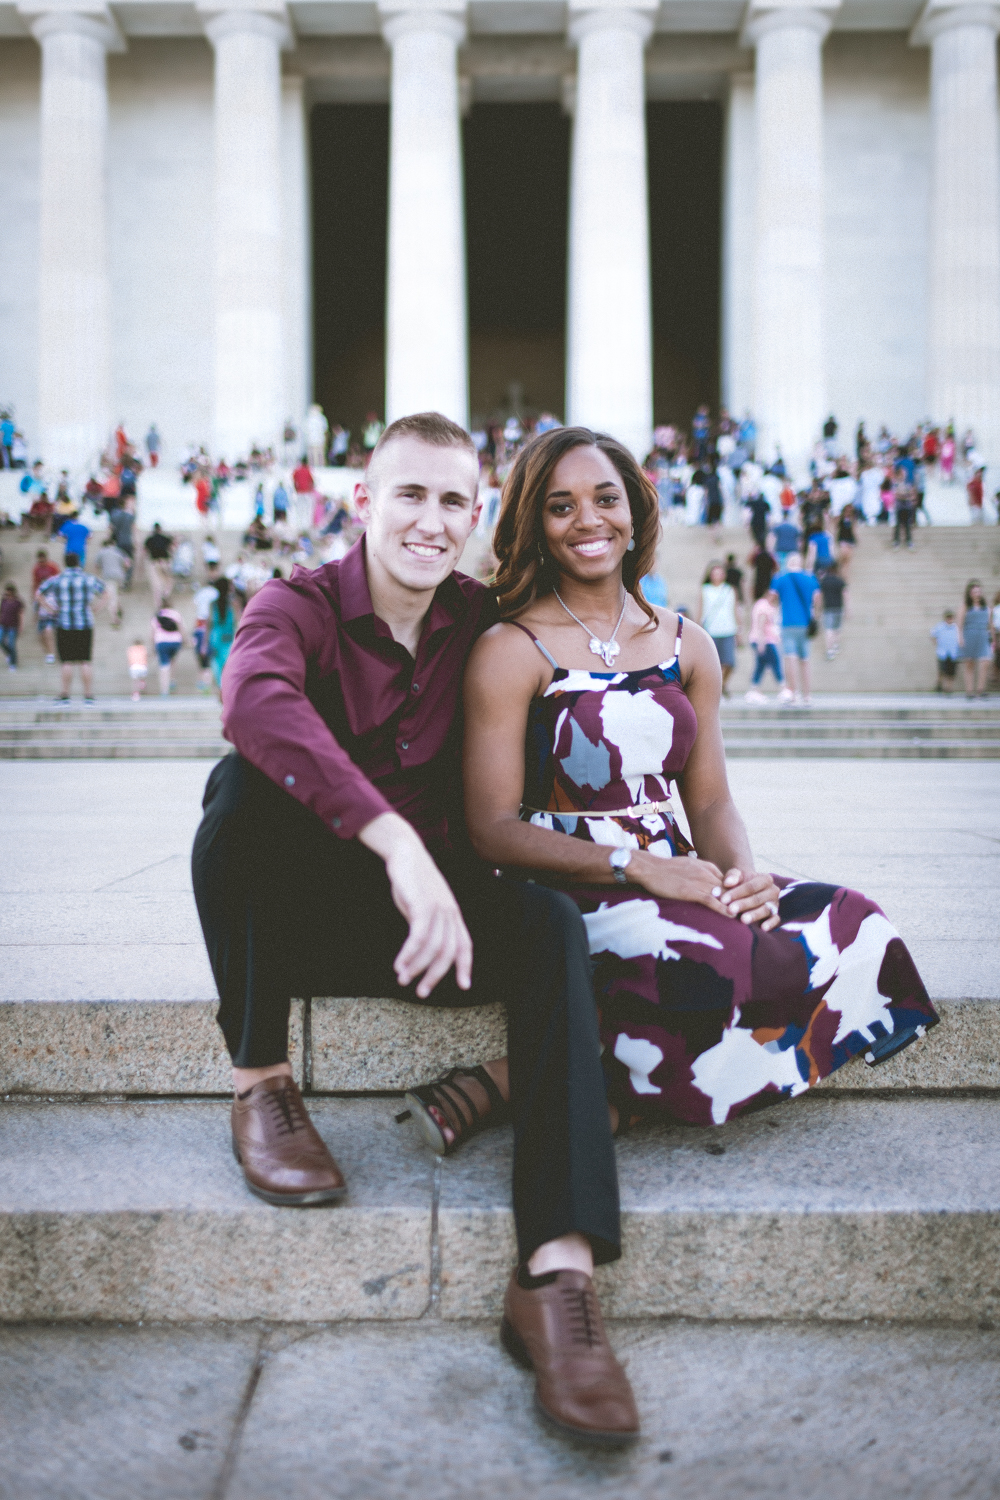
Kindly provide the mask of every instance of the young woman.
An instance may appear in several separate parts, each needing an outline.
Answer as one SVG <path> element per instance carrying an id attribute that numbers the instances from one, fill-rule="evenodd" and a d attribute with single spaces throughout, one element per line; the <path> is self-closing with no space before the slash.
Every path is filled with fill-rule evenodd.
<path id="1" fill-rule="evenodd" d="M 221 698 L 221 675 L 229 656 L 235 634 L 235 619 L 230 581 L 227 577 L 223 576 L 214 581 L 217 597 L 210 603 L 208 622 L 208 641 L 210 662 L 216 688 Z"/>
<path id="2" fill-rule="evenodd" d="M 172 689 L 173 662 L 184 643 L 185 636 L 182 618 L 177 611 L 169 607 L 166 599 L 157 610 L 151 621 L 151 634 L 159 665 L 160 697 L 167 697 Z"/>
<path id="3" fill-rule="evenodd" d="M 771 669 L 779 689 L 779 697 L 784 693 L 786 702 L 793 695 L 785 688 L 781 657 L 780 600 L 775 590 L 770 590 L 761 598 L 757 599 L 753 606 L 748 640 L 755 653 L 755 666 L 751 686 L 746 695 L 746 702 L 759 705 L 767 701 L 760 688 L 766 669 Z"/>
<path id="4" fill-rule="evenodd" d="M 979 580 L 970 580 L 967 586 L 958 621 L 962 642 L 962 651 L 966 684 L 966 697 L 970 699 L 977 694 L 981 697 L 986 697 L 986 680 L 992 653 L 990 642 L 990 612 Z"/>
<path id="5" fill-rule="evenodd" d="M 646 602 L 636 582 L 652 567 L 659 534 L 657 494 L 626 449 L 610 438 L 571 426 L 534 439 L 519 453 L 506 486 L 494 542 L 502 622 L 483 635 L 470 655 L 465 684 L 465 783 L 467 824 L 476 851 L 488 862 L 565 889 L 582 910 L 591 950 L 613 1126 L 650 1113 L 707 1126 L 799 1094 L 861 1051 L 882 1055 L 897 1049 L 938 1019 L 904 944 L 874 902 L 842 887 L 757 873 L 742 819 L 728 790 L 719 716 L 721 669 L 715 645 L 702 629 Z M 458 1145 L 491 1111 L 487 1092 L 466 1071 L 455 1073 L 464 1100 L 441 1082 L 411 1094 L 439 1151 Z M 679 829 L 673 805 L 674 783 L 687 816 L 694 847 Z M 492 1062 L 487 1071 L 504 1094 L 503 1062 Z"/>
<path id="6" fill-rule="evenodd" d="M 846 504 L 843 509 L 838 520 L 836 536 L 837 544 L 837 557 L 840 573 L 846 584 L 849 580 L 850 568 L 857 542 L 853 504 Z"/>
<path id="7" fill-rule="evenodd" d="M 735 591 L 726 580 L 726 570 L 723 564 L 714 562 L 709 565 L 702 585 L 697 617 L 698 622 L 711 638 L 716 648 L 722 670 L 722 694 L 728 698 L 728 681 L 736 664 L 736 646 L 739 623 L 740 607 Z"/>

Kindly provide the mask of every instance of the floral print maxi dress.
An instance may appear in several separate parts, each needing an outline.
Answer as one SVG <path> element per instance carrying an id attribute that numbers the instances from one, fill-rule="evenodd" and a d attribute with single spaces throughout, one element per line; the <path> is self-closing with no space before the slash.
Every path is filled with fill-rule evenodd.
<path id="1" fill-rule="evenodd" d="M 694 903 L 654 897 L 635 887 L 577 886 L 568 888 L 583 913 L 592 956 L 610 1096 L 633 1115 L 658 1112 L 691 1124 L 718 1124 L 804 1091 L 864 1049 L 937 1022 L 936 1014 L 904 943 L 876 904 L 860 893 L 830 884 L 774 876 L 780 891 L 780 926 L 767 933 Z M 681 773 L 697 736 L 697 717 L 679 681 L 680 627 L 672 660 L 634 672 L 563 670 L 525 626 L 555 669 L 552 683 L 532 705 L 527 734 L 523 817 L 542 827 L 608 846 L 645 850 L 668 859 L 691 851 L 670 810 L 616 817 L 615 810 L 669 800 L 671 781 Z"/>

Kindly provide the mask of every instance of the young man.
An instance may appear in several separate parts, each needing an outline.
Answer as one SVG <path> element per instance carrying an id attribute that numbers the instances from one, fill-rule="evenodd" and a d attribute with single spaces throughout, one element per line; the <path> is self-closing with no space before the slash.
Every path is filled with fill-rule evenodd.
<path id="1" fill-rule="evenodd" d="M 803 569 L 798 553 L 788 555 L 786 569 L 772 580 L 772 590 L 778 595 L 781 605 L 782 641 L 786 683 L 778 697 L 783 703 L 792 701 L 803 706 L 811 706 L 809 657 L 810 653 L 809 625 L 815 614 L 814 596 L 818 594 L 820 586 L 815 576 Z"/>
<path id="2" fill-rule="evenodd" d="M 85 704 L 93 704 L 93 669 L 91 663 L 94 621 L 92 603 L 94 597 L 104 593 L 104 583 L 84 572 L 78 555 L 69 551 L 65 558 L 65 569 L 56 576 L 48 578 L 36 591 L 36 601 L 55 615 L 57 653 L 61 664 L 61 697 L 56 701 L 68 703 L 74 664 L 79 664 L 83 686 Z"/>
<path id="3" fill-rule="evenodd" d="M 473 642 L 496 618 L 495 604 L 480 583 L 453 573 L 479 514 L 477 453 L 467 433 L 436 413 L 394 422 L 380 438 L 354 500 L 367 534 L 341 561 L 266 584 L 246 608 L 222 681 L 224 732 L 236 748 L 209 777 L 193 858 L 195 896 L 220 996 L 219 1019 L 234 1065 L 233 1145 L 250 1189 L 273 1204 L 296 1206 L 337 1200 L 348 1190 L 339 1169 L 309 1119 L 286 1057 L 290 995 L 373 995 L 454 1007 L 502 998 L 509 1011 L 509 1087 L 496 1069 L 461 1072 L 441 1101 L 442 1143 L 470 1133 L 479 1116 L 511 1114 L 515 1135 L 513 1192 L 520 1261 L 505 1302 L 505 1343 L 534 1366 L 542 1412 L 577 1436 L 604 1443 L 634 1440 L 639 1424 L 630 1387 L 607 1342 L 589 1272 L 620 1255 L 617 1186 L 585 932 L 575 902 L 544 886 L 499 878 L 472 856 L 463 832 L 458 709 L 462 671 Z"/>

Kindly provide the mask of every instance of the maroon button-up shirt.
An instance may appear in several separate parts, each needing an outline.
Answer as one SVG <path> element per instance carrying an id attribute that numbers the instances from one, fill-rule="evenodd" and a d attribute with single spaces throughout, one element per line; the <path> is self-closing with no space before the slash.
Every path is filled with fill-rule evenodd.
<path id="1" fill-rule="evenodd" d="M 461 818 L 459 705 L 464 665 L 475 639 L 498 618 L 495 600 L 480 583 L 456 572 L 437 589 L 413 659 L 374 611 L 367 581 L 363 537 L 341 560 L 312 571 L 297 567 L 288 581 L 270 580 L 246 607 L 223 676 L 223 731 L 240 754 L 312 811 L 339 837 L 352 838 L 373 818 L 388 811 L 398 811 L 431 844 L 449 844 L 449 823 Z"/>

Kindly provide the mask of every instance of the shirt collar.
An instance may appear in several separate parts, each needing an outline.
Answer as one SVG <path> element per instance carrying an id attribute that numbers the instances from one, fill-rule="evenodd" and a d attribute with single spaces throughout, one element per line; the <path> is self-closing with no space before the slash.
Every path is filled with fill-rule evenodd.
<path id="1" fill-rule="evenodd" d="M 366 565 L 366 540 L 363 535 L 346 553 L 339 566 L 339 583 L 341 618 L 344 623 L 366 617 L 376 618 L 367 578 Z M 437 588 L 422 634 L 427 635 L 456 623 L 462 611 L 464 596 L 452 573 Z"/>

